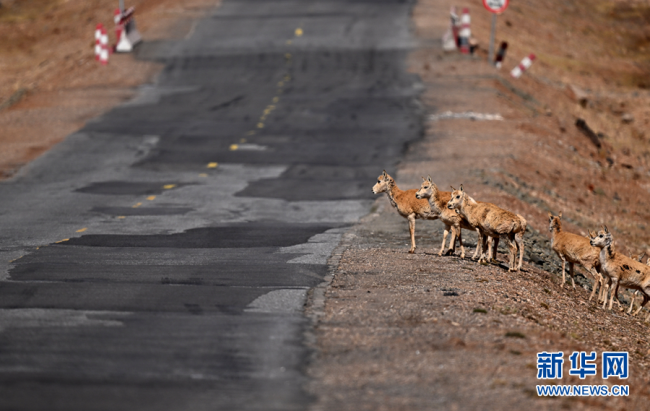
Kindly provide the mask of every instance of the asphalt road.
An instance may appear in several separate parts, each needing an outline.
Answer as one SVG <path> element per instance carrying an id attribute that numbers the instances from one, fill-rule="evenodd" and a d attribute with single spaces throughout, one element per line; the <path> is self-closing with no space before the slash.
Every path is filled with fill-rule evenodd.
<path id="1" fill-rule="evenodd" d="M 142 44 L 138 58 L 162 61 L 166 66 L 154 84 L 142 87 L 136 99 L 93 121 L 0 186 L 0 409 L 51 410 L 282 410 L 306 409 L 312 399 L 303 389 L 309 351 L 304 345 L 304 331 L 311 325 L 301 312 L 308 289 L 320 283 L 327 270 L 326 261 L 347 227 L 369 212 L 373 197 L 370 189 L 381 169 L 393 170 L 407 143 L 420 137 L 421 129 L 416 99 L 422 85 L 406 71 L 406 57 L 413 44 L 409 31 L 410 2 L 392 0 L 262 0 L 227 0 L 208 17 L 199 22 L 189 39 Z"/>

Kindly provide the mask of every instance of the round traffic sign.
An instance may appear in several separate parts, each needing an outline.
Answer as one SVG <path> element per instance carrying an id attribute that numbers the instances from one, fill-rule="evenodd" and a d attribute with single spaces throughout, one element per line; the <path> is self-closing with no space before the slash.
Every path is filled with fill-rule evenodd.
<path id="1" fill-rule="evenodd" d="M 498 14 L 503 12 L 508 7 L 509 1 L 510 0 L 483 0 L 483 4 L 485 8 L 489 11 L 493 13 L 497 13 Z"/>

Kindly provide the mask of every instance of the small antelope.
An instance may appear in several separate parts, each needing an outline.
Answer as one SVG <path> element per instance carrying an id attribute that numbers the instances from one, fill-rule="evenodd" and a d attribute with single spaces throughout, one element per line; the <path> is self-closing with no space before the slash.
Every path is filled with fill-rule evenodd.
<path id="1" fill-rule="evenodd" d="M 418 199 L 414 196 L 418 189 L 412 189 L 404 191 L 399 189 L 393 178 L 384 171 L 378 178 L 377 183 L 373 186 L 372 191 L 375 194 L 386 192 L 392 206 L 395 207 L 400 215 L 408 220 L 411 243 L 411 248 L 408 253 L 414 253 L 416 248 L 415 237 L 415 219 L 427 219 L 434 220 L 438 218 L 437 214 L 432 212 L 428 201 Z"/>
<path id="2" fill-rule="evenodd" d="M 602 230 L 595 234 L 590 233 L 590 244 L 601 249 L 599 255 L 602 272 L 610 278 L 612 283 L 608 309 L 611 310 L 614 298 L 618 299 L 618 290 L 619 286 L 641 291 L 643 297 L 643 301 L 633 315 L 637 315 L 650 299 L 650 267 L 615 251 L 613 247 L 613 237 L 605 225 Z M 604 309 L 607 302 L 606 299 L 603 306 Z M 646 319 L 650 319 L 650 314 Z"/>
<path id="3" fill-rule="evenodd" d="M 639 291 L 635 290 L 633 294 L 631 296 L 630 306 L 626 314 L 630 314 L 634 306 L 635 301 L 637 295 Z M 643 253 L 637 256 L 636 261 L 641 262 L 642 262 L 643 257 L 645 256 L 645 252 L 643 252 Z M 650 266 L 650 259 L 649 257 L 646 261 L 646 265 Z"/>
<path id="4" fill-rule="evenodd" d="M 432 211 L 437 214 L 445 226 L 441 248 L 438 254 L 439 256 L 443 255 L 447 237 L 451 230 L 451 235 L 448 253 L 452 254 L 455 252 L 456 238 L 459 240 L 461 249 L 461 258 L 465 258 L 465 250 L 462 241 L 461 227 L 472 231 L 474 229 L 454 211 L 447 208 L 446 205 L 451 197 L 451 193 L 447 191 L 440 191 L 435 183 L 433 183 L 431 177 L 426 178 L 422 177 L 423 181 L 420 188 L 415 195 L 417 199 L 428 199 L 429 204 Z M 477 251 L 474 256 L 475 259 L 478 252 L 478 244 Z"/>
<path id="5" fill-rule="evenodd" d="M 478 202 L 465 193 L 462 184 L 459 189 L 453 191 L 447 206 L 450 209 L 455 209 L 472 227 L 477 228 L 481 249 L 481 256 L 479 261 L 485 261 L 485 254 L 487 237 L 494 237 L 494 248 L 496 252 L 497 240 L 502 236 L 507 240 L 510 253 L 509 260 L 509 271 L 518 271 L 521 267 L 523 262 L 524 246 L 523 236 L 526 230 L 527 222 L 523 217 L 502 209 L 492 203 Z M 517 248 L 520 252 L 519 261 L 517 265 Z"/>
<path id="6" fill-rule="evenodd" d="M 574 264 L 578 263 L 594 278 L 594 282 L 589 300 L 590 302 L 593 297 L 600 283 L 601 289 L 598 301 L 603 299 L 602 293 L 604 289 L 604 279 L 598 271 L 600 267 L 599 254 L 600 250 L 590 245 L 590 240 L 582 236 L 563 231 L 561 223 L 562 213 L 557 216 L 552 215 L 549 211 L 549 230 L 552 234 L 552 248 L 562 261 L 562 286 L 565 282 L 565 263 L 569 262 L 569 270 L 572 282 L 573 288 L 575 288 L 574 272 Z"/>

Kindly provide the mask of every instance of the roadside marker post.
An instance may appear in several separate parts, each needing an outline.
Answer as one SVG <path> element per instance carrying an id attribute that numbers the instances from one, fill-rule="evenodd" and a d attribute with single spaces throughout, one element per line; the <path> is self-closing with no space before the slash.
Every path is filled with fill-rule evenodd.
<path id="1" fill-rule="evenodd" d="M 458 36 L 459 24 L 459 19 L 456 11 L 456 7 L 452 6 L 450 10 L 450 25 L 448 29 L 443 36 L 442 41 L 442 46 L 445 51 L 452 51 L 458 49 L 459 40 Z"/>
<path id="2" fill-rule="evenodd" d="M 489 45 L 488 62 L 493 65 L 495 61 L 494 56 L 494 47 L 496 27 L 497 15 L 503 13 L 509 5 L 509 0 L 483 0 L 483 4 L 485 8 L 493 14 L 491 26 L 490 42 Z"/>
<path id="3" fill-rule="evenodd" d="M 470 47 L 471 27 L 470 29 L 471 20 L 469 12 L 469 8 L 464 8 L 463 13 L 461 17 L 461 25 L 459 35 L 459 46 L 462 54 L 470 54 Z"/>
<path id="4" fill-rule="evenodd" d="M 101 50 L 102 49 L 101 44 L 101 39 L 103 27 L 102 23 L 98 23 L 96 27 L 95 34 L 95 60 L 98 61 L 100 60 Z"/>
<path id="5" fill-rule="evenodd" d="M 536 57 L 532 52 L 531 54 L 523 59 L 522 60 L 520 64 L 514 68 L 513 69 L 510 74 L 514 78 L 520 78 L 524 71 L 526 71 L 532 64 Z"/>
<path id="6" fill-rule="evenodd" d="M 99 56 L 99 60 L 102 65 L 107 65 L 109 57 L 108 40 L 108 36 L 105 28 L 101 26 L 100 33 L 100 37 L 99 41 L 100 45 Z"/>
<path id="7" fill-rule="evenodd" d="M 120 9 L 115 9 L 114 20 L 116 27 L 116 33 L 117 43 L 114 48 L 116 52 L 131 52 L 136 44 L 143 40 L 136 27 L 134 17 L 135 7 L 131 7 L 124 11 L 120 11 Z"/>

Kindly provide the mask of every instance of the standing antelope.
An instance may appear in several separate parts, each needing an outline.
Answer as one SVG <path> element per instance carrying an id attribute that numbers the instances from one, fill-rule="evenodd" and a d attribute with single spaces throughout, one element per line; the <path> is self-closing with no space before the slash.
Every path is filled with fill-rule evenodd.
<path id="1" fill-rule="evenodd" d="M 619 286 L 641 291 L 643 297 L 643 301 L 633 315 L 637 315 L 650 299 L 650 267 L 615 251 L 613 247 L 613 237 L 605 225 L 602 230 L 595 234 L 590 233 L 590 245 L 600 248 L 600 252 L 599 256 L 602 272 L 611 279 L 611 295 L 608 308 L 611 311 L 614 298 L 618 298 L 618 290 Z M 604 309 L 607 301 L 602 304 Z M 650 314 L 646 319 L 650 319 Z"/>
<path id="2" fill-rule="evenodd" d="M 562 213 L 557 216 L 552 215 L 549 211 L 549 230 L 552 234 L 552 248 L 562 261 L 562 286 L 565 282 L 565 263 L 569 262 L 569 272 L 571 277 L 573 288 L 575 288 L 574 273 L 574 264 L 578 263 L 594 278 L 594 282 L 589 300 L 590 302 L 593 297 L 600 283 L 601 289 L 598 300 L 599 302 L 606 297 L 602 295 L 604 290 L 604 280 L 602 276 L 599 272 L 600 268 L 599 255 L 600 250 L 590 245 L 590 240 L 582 236 L 563 231 L 561 223 Z"/>
<path id="3" fill-rule="evenodd" d="M 426 178 L 422 177 L 423 181 L 420 188 L 416 194 L 416 199 L 428 199 L 429 204 L 432 211 L 437 214 L 445 226 L 441 248 L 438 255 L 443 255 L 447 237 L 451 230 L 451 235 L 448 253 L 453 254 L 455 249 L 456 237 L 459 240 L 461 249 L 461 258 L 465 258 L 465 250 L 462 241 L 461 227 L 470 230 L 474 230 L 460 215 L 453 210 L 448 209 L 446 206 L 451 197 L 451 192 L 439 190 L 436 184 L 432 182 L 431 175 Z M 479 248 L 478 244 L 473 258 L 477 257 Z"/>
<path id="4" fill-rule="evenodd" d="M 637 295 L 639 291 L 635 290 L 633 294 L 631 296 L 630 306 L 626 314 L 630 314 L 633 308 L 636 298 Z M 645 252 L 643 252 L 643 253 L 637 256 L 636 261 L 641 262 L 642 262 L 643 257 L 645 256 Z M 650 266 L 650 259 L 649 257 L 646 261 L 646 265 Z M 632 258 L 631 255 L 630 258 Z"/>
<path id="5" fill-rule="evenodd" d="M 524 246 L 523 236 L 526 230 L 527 222 L 523 217 L 502 209 L 492 203 L 478 202 L 465 193 L 462 184 L 458 190 L 453 189 L 450 200 L 446 206 L 450 209 L 456 209 L 461 216 L 473 227 L 478 229 L 479 238 L 481 249 L 481 256 L 479 261 L 485 261 L 485 251 L 488 236 L 494 238 L 496 247 L 498 238 L 503 237 L 508 241 L 509 255 L 509 271 L 518 271 L 521 267 L 523 262 Z M 517 248 L 520 252 L 519 261 L 517 265 Z"/>
<path id="6" fill-rule="evenodd" d="M 438 214 L 432 213 L 428 200 L 420 200 L 415 197 L 416 189 L 412 189 L 404 191 L 399 189 L 393 178 L 384 171 L 378 178 L 377 183 L 373 186 L 372 191 L 375 194 L 386 192 L 392 206 L 395 207 L 400 215 L 408 220 L 411 243 L 411 248 L 408 253 L 414 253 L 416 248 L 415 237 L 415 219 L 427 219 L 434 220 L 438 218 Z"/>

